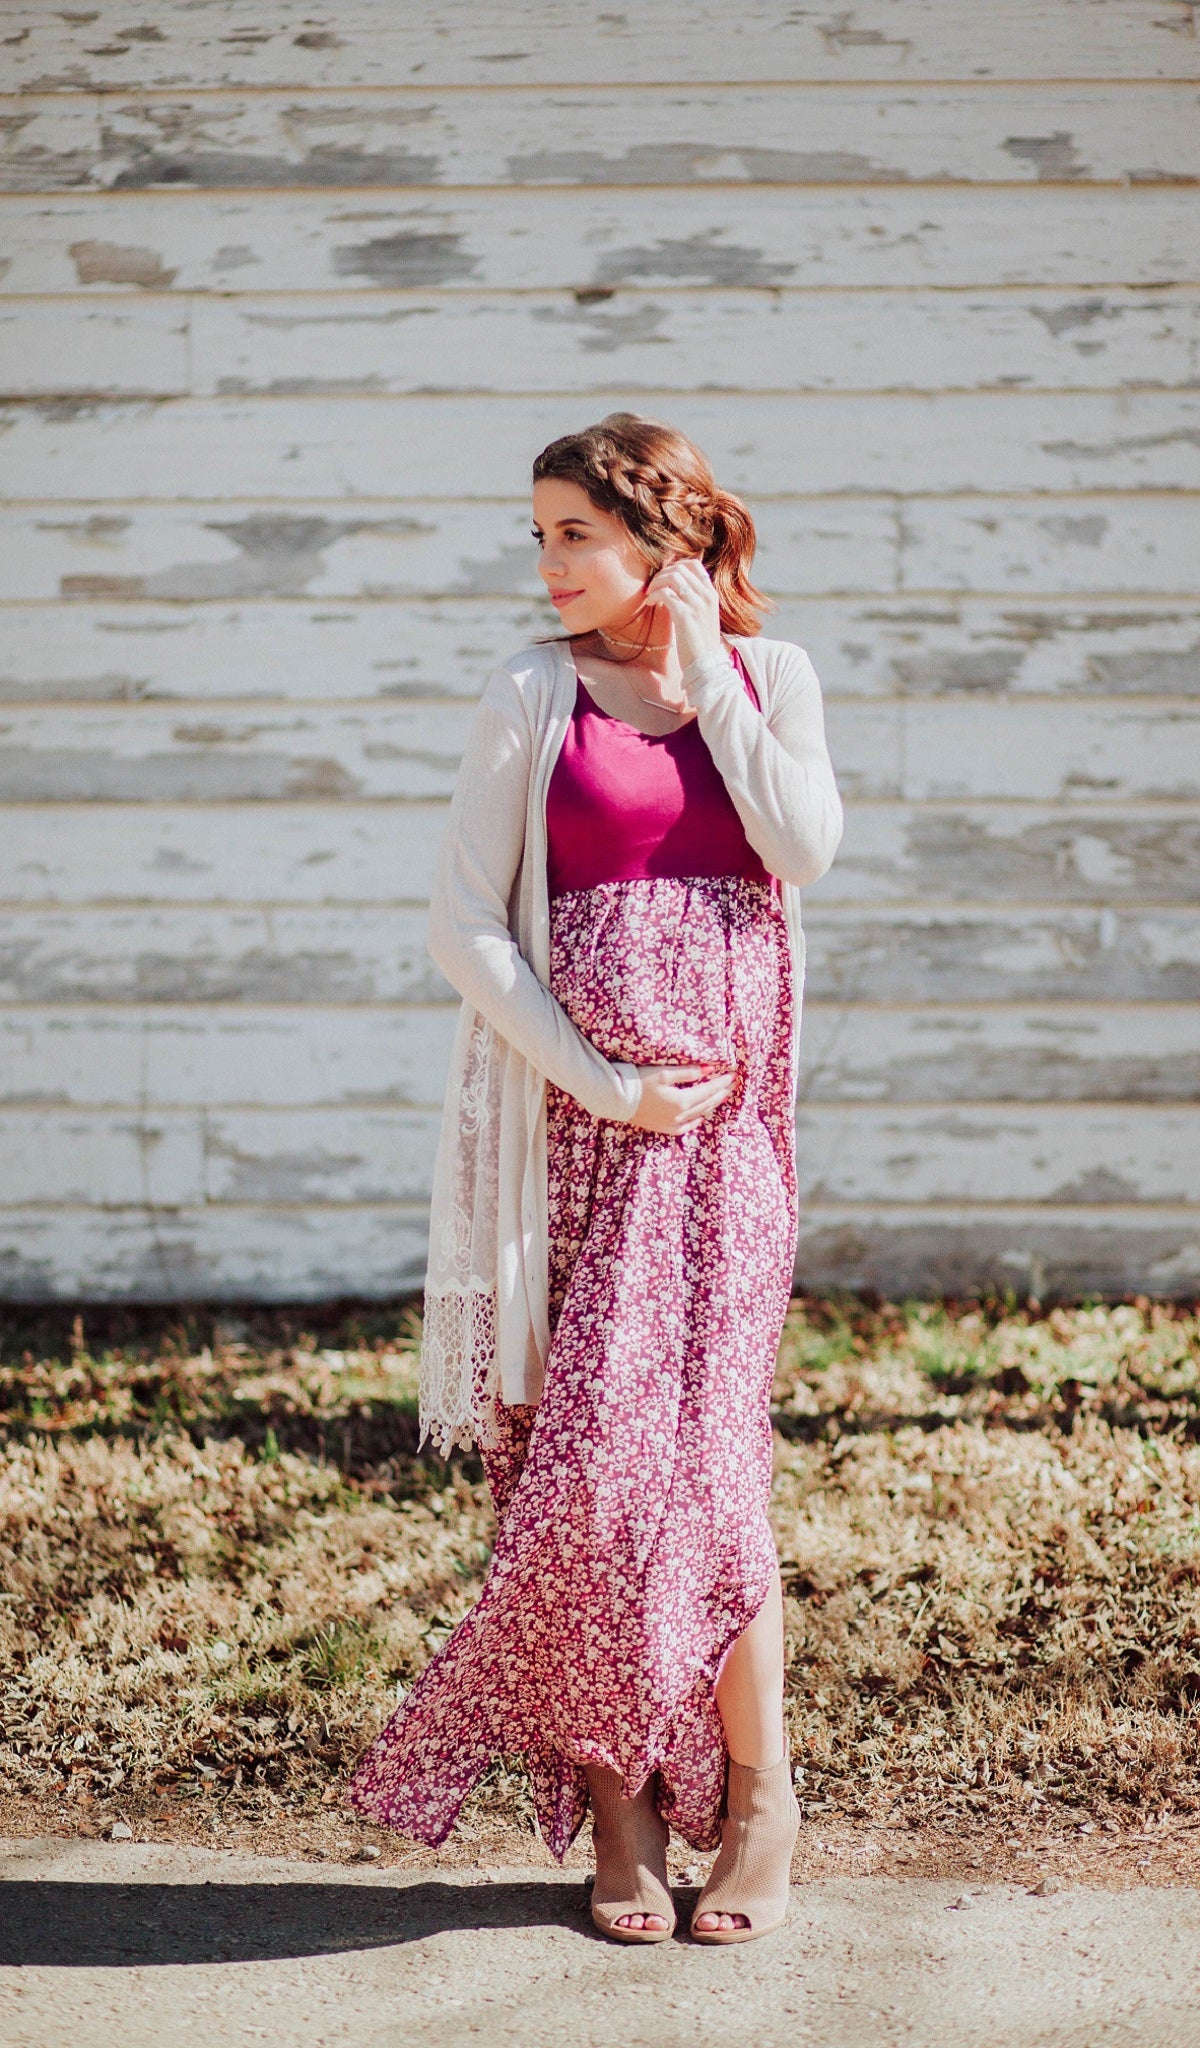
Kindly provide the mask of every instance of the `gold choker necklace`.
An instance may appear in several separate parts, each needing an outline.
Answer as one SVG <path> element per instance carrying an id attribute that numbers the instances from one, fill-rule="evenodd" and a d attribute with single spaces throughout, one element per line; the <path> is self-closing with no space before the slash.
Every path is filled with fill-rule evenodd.
<path id="1" fill-rule="evenodd" d="M 596 628 L 597 634 L 606 645 L 617 645 L 635 649 L 639 652 L 664 651 L 671 645 L 670 641 L 659 643 L 642 642 L 626 639 L 621 636 L 609 635 L 602 629 Z"/>

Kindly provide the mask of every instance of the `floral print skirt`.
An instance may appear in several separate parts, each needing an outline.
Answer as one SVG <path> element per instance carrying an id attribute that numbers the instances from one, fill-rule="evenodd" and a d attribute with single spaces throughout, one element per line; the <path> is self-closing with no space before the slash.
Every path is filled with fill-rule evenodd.
<path id="1" fill-rule="evenodd" d="M 435 1845 L 448 1836 L 463 1800 L 495 1757 L 524 1758 L 543 1839 L 561 1861 L 587 1814 L 586 1763 L 620 1769 L 628 1797 L 654 1772 L 659 1811 L 695 1849 L 716 1846 L 728 1753 L 714 1692 L 725 1656 L 766 1598 L 777 1559 L 767 1517 L 771 1469 L 770 1386 L 792 1279 L 797 1230 L 791 1049 L 793 994 L 786 924 L 777 893 L 759 880 L 728 876 L 615 881 L 551 900 L 551 989 L 577 1025 L 607 1057 L 644 1063 L 713 1061 L 737 1071 L 731 1095 L 693 1131 L 674 1137 L 595 1117 L 552 1084 L 547 1108 L 551 1342 L 539 1404 L 500 1407 L 501 1443 L 482 1454 L 499 1526 L 481 1598 L 433 1659 L 355 1769 L 350 1798 L 364 1815 Z"/>

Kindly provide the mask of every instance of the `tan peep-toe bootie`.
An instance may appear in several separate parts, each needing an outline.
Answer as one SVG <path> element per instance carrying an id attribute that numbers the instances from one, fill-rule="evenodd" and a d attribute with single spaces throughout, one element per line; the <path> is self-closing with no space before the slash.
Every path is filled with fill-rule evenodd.
<path id="1" fill-rule="evenodd" d="M 786 1755 L 774 1766 L 756 1769 L 730 1761 L 720 1850 L 692 1915 L 691 1934 L 698 1943 L 723 1944 L 750 1941 L 782 1925 L 788 1910 L 791 1857 L 799 1827 L 800 1811 L 792 1786 L 790 1758 Z M 749 1924 L 743 1927 L 698 1929 L 696 1921 L 709 1912 L 743 1916 Z"/>
<path id="2" fill-rule="evenodd" d="M 586 1771 L 593 1810 L 593 1837 L 597 1866 L 591 1901 L 592 1918 L 598 1929 L 613 1939 L 636 1944 L 667 1940 L 675 1930 L 676 1916 L 668 1883 L 666 1853 L 670 1830 L 654 1805 L 652 1776 L 631 1801 L 621 1797 L 621 1773 L 603 1766 L 588 1765 Z M 630 1927 L 616 1924 L 623 1915 L 662 1916 L 664 1928 Z"/>

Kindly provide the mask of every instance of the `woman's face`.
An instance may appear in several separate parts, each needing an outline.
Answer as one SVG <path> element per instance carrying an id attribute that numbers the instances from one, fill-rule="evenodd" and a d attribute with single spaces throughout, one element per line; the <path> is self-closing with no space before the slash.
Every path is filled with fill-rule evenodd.
<path id="1" fill-rule="evenodd" d="M 633 621 L 643 608 L 645 586 L 655 570 L 636 547 L 628 530 L 616 516 L 595 506 L 580 485 L 561 479 L 541 479 L 532 487 L 533 529 L 540 551 L 539 570 L 555 608 L 572 636 L 603 628 L 616 632 Z"/>

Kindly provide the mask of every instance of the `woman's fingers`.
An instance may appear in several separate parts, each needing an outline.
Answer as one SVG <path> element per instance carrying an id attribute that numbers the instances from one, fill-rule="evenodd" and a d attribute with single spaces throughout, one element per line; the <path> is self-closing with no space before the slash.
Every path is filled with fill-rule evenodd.
<path id="1" fill-rule="evenodd" d="M 670 621 L 678 656 L 684 667 L 694 660 L 721 651 L 719 598 L 709 572 L 698 557 L 678 558 L 666 565 L 649 580 L 645 593 L 647 603 L 660 608 Z"/>
<path id="2" fill-rule="evenodd" d="M 733 1085 L 733 1076 L 727 1076 L 711 1084 L 700 1084 L 678 1092 L 678 1117 L 676 1123 L 676 1129 L 686 1129 L 703 1120 L 726 1099 Z"/>
<path id="3" fill-rule="evenodd" d="M 689 1089 L 676 1095 L 672 1106 L 676 1117 L 685 1119 L 706 1114 L 728 1097 L 732 1083 L 710 1087 Z"/>
<path id="4" fill-rule="evenodd" d="M 722 1074 L 705 1080 L 686 1084 L 674 1091 L 681 1100 L 681 1106 L 687 1107 L 712 1096 L 726 1094 L 733 1083 L 734 1076 L 730 1074 Z"/>
<path id="5" fill-rule="evenodd" d="M 671 595 L 706 598 L 715 594 L 710 574 L 698 557 L 680 559 L 666 566 L 652 577 L 646 587 L 646 598 L 657 598 L 661 595 Z"/>
<path id="6" fill-rule="evenodd" d="M 647 1084 L 643 1110 L 634 1121 L 641 1127 L 674 1134 L 695 1128 L 727 1098 L 736 1081 L 737 1069 L 716 1067 L 710 1062 L 642 1067 Z"/>
<path id="7" fill-rule="evenodd" d="M 683 1108 L 687 1108 L 709 1099 L 719 1098 L 728 1092 L 732 1086 L 735 1077 L 731 1072 L 709 1077 L 705 1080 L 688 1083 L 672 1091 Z"/>

